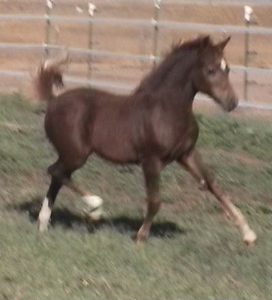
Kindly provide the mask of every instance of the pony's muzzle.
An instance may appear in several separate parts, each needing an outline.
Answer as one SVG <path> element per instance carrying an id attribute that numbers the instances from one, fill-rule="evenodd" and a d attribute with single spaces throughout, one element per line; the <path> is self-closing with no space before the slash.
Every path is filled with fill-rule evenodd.
<path id="1" fill-rule="evenodd" d="M 213 89 L 211 95 L 211 96 L 221 107 L 224 111 L 229 112 L 235 109 L 238 105 L 239 100 L 237 95 L 236 93 L 230 85 L 227 85 L 223 90 L 221 89 Z"/>
<path id="2" fill-rule="evenodd" d="M 228 102 L 228 104 L 226 108 L 227 111 L 229 112 L 235 109 L 238 105 L 238 103 L 239 101 L 237 96 L 233 96 L 235 97 L 230 98 Z"/>

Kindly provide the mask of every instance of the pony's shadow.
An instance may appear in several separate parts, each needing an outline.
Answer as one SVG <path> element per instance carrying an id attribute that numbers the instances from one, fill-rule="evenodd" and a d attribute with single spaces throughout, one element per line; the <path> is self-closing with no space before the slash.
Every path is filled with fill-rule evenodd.
<path id="1" fill-rule="evenodd" d="M 57 226 L 61 226 L 66 229 L 73 230 L 86 230 L 90 233 L 94 233 L 98 230 L 106 228 L 112 228 L 118 232 L 123 233 L 127 233 L 131 234 L 140 228 L 143 220 L 142 218 L 134 218 L 128 217 L 124 215 L 120 215 L 112 218 L 103 218 L 102 220 L 94 222 L 90 221 L 84 214 L 80 214 L 67 208 L 63 208 L 55 207 L 52 212 L 50 225 L 53 227 Z M 150 235 L 157 237 L 173 237 L 178 234 L 185 234 L 186 231 L 173 222 L 167 221 L 154 221 L 151 228 Z M 15 210 L 20 213 L 26 213 L 32 223 L 36 222 L 41 206 L 41 199 L 37 197 L 30 201 L 21 203 L 22 204 L 14 205 L 9 208 Z"/>

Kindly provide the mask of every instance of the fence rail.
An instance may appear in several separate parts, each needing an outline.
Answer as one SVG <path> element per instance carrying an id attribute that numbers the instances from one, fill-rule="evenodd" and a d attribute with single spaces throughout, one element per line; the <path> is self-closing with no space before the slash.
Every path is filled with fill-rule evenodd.
<path id="1" fill-rule="evenodd" d="M 64 16 L 51 16 L 43 15 L 45 16 L 31 15 L 9 14 L 0 14 L 0 21 L 30 21 L 45 22 L 47 21 L 59 23 L 61 22 L 74 23 L 87 23 L 107 25 L 120 25 L 131 26 L 152 27 L 156 26 L 160 28 L 193 30 L 194 31 L 201 29 L 201 31 L 218 32 L 224 32 L 240 34 L 246 33 L 253 34 L 272 35 L 272 28 L 260 27 L 233 26 L 231 25 L 217 25 L 202 23 L 177 22 L 161 21 L 155 21 L 155 23 L 153 19 L 148 20 L 138 19 L 128 19 L 106 18 L 99 18 Z"/>
<path id="2" fill-rule="evenodd" d="M 141 61 L 155 61 L 153 60 L 159 61 L 161 57 L 155 57 L 152 55 L 139 55 L 127 53 L 115 53 L 110 51 L 94 50 L 84 49 L 72 47 L 68 48 L 69 53 L 73 54 L 77 54 L 95 57 L 102 57 L 125 60 L 126 59 Z M 30 44 L 8 43 L 0 43 L 0 49 L 19 50 L 45 51 L 45 49 L 52 50 L 61 50 L 65 47 L 54 45 L 50 45 Z M 231 70 L 237 72 L 242 72 L 248 71 L 249 73 L 263 76 L 264 75 L 272 75 L 272 69 L 261 68 L 253 67 L 247 67 L 240 65 L 231 65 Z"/>
<path id="3" fill-rule="evenodd" d="M 267 5 L 272 4 L 272 0 L 227 0 L 229 1 L 223 0 L 163 0 L 164 3 L 169 4 L 175 3 L 182 4 L 210 4 L 231 5 Z M 58 5 L 59 4 L 87 4 L 91 1 L 87 0 L 57 0 Z M 135 2 L 135 0 L 93 0 L 94 2 L 99 3 L 107 3 L 109 2 L 114 3 L 123 2 Z M 13 0 L 12 2 L 15 3 L 28 3 L 31 1 L 29 0 Z M 151 0 L 136 0 L 139 2 L 145 3 L 149 1 L 150 3 L 154 2 Z M 41 0 L 31 0 L 32 3 L 41 3 Z M 0 3 L 4 1 L 4 3 L 9 1 L 11 2 L 10 0 L 0 0 Z"/>

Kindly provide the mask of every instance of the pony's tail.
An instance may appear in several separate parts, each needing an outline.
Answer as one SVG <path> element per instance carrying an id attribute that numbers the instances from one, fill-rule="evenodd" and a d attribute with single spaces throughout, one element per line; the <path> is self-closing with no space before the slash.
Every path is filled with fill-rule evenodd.
<path id="1" fill-rule="evenodd" d="M 39 101 L 48 102 L 55 98 L 54 92 L 53 91 L 53 87 L 62 88 L 63 86 L 63 78 L 62 80 L 63 67 L 68 64 L 69 58 L 66 50 L 60 57 L 52 59 L 52 58 L 48 59 L 41 63 L 39 67 L 36 75 L 34 78 L 34 85 L 35 95 Z"/>

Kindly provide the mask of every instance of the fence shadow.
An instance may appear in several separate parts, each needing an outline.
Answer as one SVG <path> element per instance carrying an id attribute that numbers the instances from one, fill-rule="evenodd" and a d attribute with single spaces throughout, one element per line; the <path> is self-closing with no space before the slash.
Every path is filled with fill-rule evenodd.
<path id="1" fill-rule="evenodd" d="M 59 226 L 69 230 L 86 230 L 90 233 L 94 233 L 99 230 L 107 228 L 112 228 L 118 232 L 126 234 L 132 234 L 139 229 L 142 223 L 143 219 L 130 217 L 121 214 L 111 218 L 104 218 L 99 221 L 93 222 L 91 221 L 83 214 L 78 213 L 67 208 L 63 208 L 55 207 L 52 212 L 50 223 L 52 227 Z M 169 221 L 154 221 L 151 228 L 150 236 L 157 237 L 173 237 L 178 234 L 186 234 L 185 229 L 181 228 L 173 222 Z M 10 206 L 9 209 L 14 210 L 20 213 L 27 213 L 31 222 L 36 222 L 41 205 L 41 199 L 37 197 L 27 202 Z"/>

